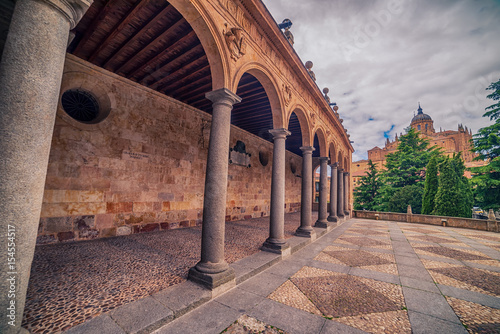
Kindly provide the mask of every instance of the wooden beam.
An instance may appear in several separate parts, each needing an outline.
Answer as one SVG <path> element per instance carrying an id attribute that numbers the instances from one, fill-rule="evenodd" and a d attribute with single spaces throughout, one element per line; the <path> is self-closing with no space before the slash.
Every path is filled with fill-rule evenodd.
<path id="1" fill-rule="evenodd" d="M 203 51 L 202 44 L 198 44 L 195 46 L 190 45 L 187 52 L 180 53 L 174 57 L 163 62 L 152 72 L 148 72 L 137 78 L 137 82 L 143 82 L 148 76 L 155 77 L 155 73 L 162 71 L 166 67 L 173 63 L 173 62 L 182 58 L 183 57 L 188 57 L 193 56 L 196 58 L 200 58 L 196 55 L 202 51 Z M 166 53 L 170 52 L 170 47 L 149 61 L 144 64 L 139 68 L 131 73 L 129 77 L 134 77 L 136 73 L 141 71 L 148 66 L 151 66 L 155 60 L 160 58 Z"/>
<path id="2" fill-rule="evenodd" d="M 183 80 L 192 74 L 193 74 L 201 69 L 205 69 L 209 67 L 208 61 L 206 58 L 206 55 L 199 59 L 195 59 L 183 65 L 179 68 L 160 79 L 155 82 L 150 83 L 149 86 L 164 87 L 169 87 L 176 84 L 181 80 Z M 189 66 L 195 65 L 203 58 L 207 61 L 194 67 L 194 73 L 192 67 L 190 70 Z M 175 83 L 167 84 L 173 80 L 174 79 Z"/>
<path id="3" fill-rule="evenodd" d="M 119 47 L 102 63 L 102 67 L 107 68 L 108 70 L 112 70 L 106 67 L 109 62 L 125 48 L 135 41 L 146 32 L 161 18 L 168 12 L 174 8 L 170 4 L 166 4 L 168 5 L 160 12 L 153 16 L 146 22 L 144 24 L 135 35 L 131 36 Z"/>
<path id="4" fill-rule="evenodd" d="M 175 91 L 176 89 L 177 88 L 173 89 L 173 87 L 185 86 L 186 85 L 186 81 L 195 76 L 201 73 L 202 73 L 208 69 L 208 74 L 202 78 L 211 77 L 210 72 L 210 66 L 207 62 L 206 64 L 203 64 L 193 71 L 188 72 L 187 75 L 185 75 L 175 79 L 175 82 L 170 84 L 159 87 L 159 90 L 164 91 Z"/>
<path id="5" fill-rule="evenodd" d="M 150 4 L 151 0 L 143 0 L 135 3 L 119 22 L 111 29 L 108 35 L 100 44 L 98 48 L 93 51 L 91 55 L 87 60 L 92 63 L 102 50 L 107 47 L 109 42 L 116 38 L 119 32 L 123 30 L 130 22 L 135 16 L 135 14 L 146 6 Z"/>
<path id="6" fill-rule="evenodd" d="M 205 76 L 203 77 L 198 79 L 184 86 L 184 89 L 177 91 L 170 91 L 168 94 L 167 92 L 162 90 L 161 92 L 162 92 L 166 95 L 174 97 L 184 92 L 192 90 L 192 88 L 190 88 L 194 85 L 195 86 L 200 84 L 202 85 L 206 85 L 207 83 L 211 83 L 211 77 L 209 76 Z M 207 81 L 207 78 L 210 81 L 206 82 L 203 81 Z M 156 90 L 159 91 L 161 90 Z"/>
<path id="7" fill-rule="evenodd" d="M 86 28 L 85 33 L 78 43 L 78 44 L 72 53 L 76 55 L 81 52 L 83 47 L 85 46 L 88 41 L 92 36 L 96 30 L 98 25 L 99 25 L 112 9 L 112 6 L 120 0 L 109 0 L 93 20 L 90 25 Z"/>
<path id="8" fill-rule="evenodd" d="M 125 67 L 135 60 L 138 57 L 142 55 L 148 51 L 151 47 L 152 46 L 156 46 L 159 42 L 170 34 L 171 34 L 173 30 L 186 23 L 185 19 L 182 17 L 178 21 L 165 30 L 145 47 L 139 50 L 123 64 L 118 68 L 115 72 L 120 74 L 121 72 L 124 76 L 129 77 L 122 71 L 124 67 Z"/>

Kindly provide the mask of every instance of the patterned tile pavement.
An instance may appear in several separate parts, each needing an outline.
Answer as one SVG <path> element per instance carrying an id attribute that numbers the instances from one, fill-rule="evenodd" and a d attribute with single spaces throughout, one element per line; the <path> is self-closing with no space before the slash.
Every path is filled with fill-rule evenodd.
<path id="1" fill-rule="evenodd" d="M 270 293 L 266 298 L 325 320 L 321 333 L 342 331 L 338 323 L 369 333 L 500 333 L 500 254 L 499 249 L 500 237 L 494 233 L 412 224 L 352 219 L 337 228 L 344 230 L 324 246 L 313 258 Z M 294 328 L 283 328 L 293 333 Z M 325 328 L 336 328 L 332 331 L 325 331 Z M 381 277 L 379 273 L 389 274 Z"/>
<path id="2" fill-rule="evenodd" d="M 436 226 L 358 219 L 350 219 L 313 243 L 219 297 L 157 330 L 155 334 L 168 333 L 364 333 L 500 333 L 500 236 L 494 233 Z M 34 277 L 42 281 L 30 284 L 32 313 L 27 312 L 27 324 L 43 330 L 37 332 L 57 333 L 64 325 L 83 320 L 96 309 L 101 312 L 126 300 L 151 293 L 185 279 L 185 270 L 198 261 L 199 246 L 188 245 L 184 247 L 178 236 L 171 239 L 150 234 L 148 238 L 129 241 L 139 236 L 119 239 L 105 246 L 81 248 L 71 248 L 66 244 L 63 253 L 50 249 L 34 268 L 39 271 Z M 255 252 L 267 234 L 267 224 L 249 225 L 243 222 L 237 222 L 228 228 L 227 259 L 231 262 Z M 298 214 L 286 229 L 289 237 L 298 224 Z M 190 229 L 181 232 L 194 234 L 193 240 L 199 240 L 199 230 Z M 53 284 L 44 284 L 43 279 L 52 280 Z M 258 240 L 253 247 L 250 238 Z M 135 245 L 127 250 L 127 242 Z M 73 281 L 69 283 L 64 280 L 69 276 Z M 85 254 L 85 261 L 77 254 Z M 100 261 L 105 253 L 107 261 Z M 106 276 L 109 282 L 100 281 Z"/>

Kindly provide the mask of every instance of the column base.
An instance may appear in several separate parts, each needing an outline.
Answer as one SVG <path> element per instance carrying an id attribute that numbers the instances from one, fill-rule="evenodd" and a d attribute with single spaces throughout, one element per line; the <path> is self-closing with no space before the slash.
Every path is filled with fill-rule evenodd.
<path id="1" fill-rule="evenodd" d="M 233 268 L 229 267 L 224 271 L 217 273 L 206 273 L 199 271 L 195 266 L 189 269 L 188 279 L 205 287 L 211 290 L 214 290 L 219 287 L 226 284 L 226 283 L 230 283 L 231 287 L 236 284 L 235 279 L 235 273 Z"/>
<path id="2" fill-rule="evenodd" d="M 280 254 L 283 256 L 286 256 L 291 254 L 291 250 L 290 246 L 286 241 L 282 242 L 274 242 L 268 239 L 263 243 L 263 244 L 260 249 L 264 251 Z"/>
<path id="3" fill-rule="evenodd" d="M 327 219 L 327 221 L 332 222 L 336 222 L 338 221 L 338 217 L 336 216 L 329 216 Z"/>
<path id="4" fill-rule="evenodd" d="M 320 220 L 316 221 L 315 225 L 314 226 L 314 227 L 325 228 L 329 228 L 330 226 L 329 221 L 325 219 L 326 220 Z"/>
<path id="5" fill-rule="evenodd" d="M 349 213 L 351 212 L 348 211 L 344 211 L 344 215 L 345 217 L 349 217 Z"/>
<path id="6" fill-rule="evenodd" d="M 305 237 L 310 238 L 314 240 L 316 237 L 316 233 L 312 227 L 304 228 L 300 227 L 295 231 L 295 235 L 301 237 Z"/>

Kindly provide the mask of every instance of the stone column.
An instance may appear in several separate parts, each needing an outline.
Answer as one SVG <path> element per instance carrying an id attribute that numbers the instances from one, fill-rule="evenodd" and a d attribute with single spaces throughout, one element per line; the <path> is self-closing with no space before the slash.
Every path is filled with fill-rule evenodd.
<path id="1" fill-rule="evenodd" d="M 261 249 L 267 251 L 281 254 L 285 254 L 289 253 L 289 244 L 285 241 L 284 234 L 284 216 L 285 194 L 285 141 L 287 136 L 291 134 L 288 130 L 283 128 L 281 129 L 273 129 L 268 131 L 273 135 L 274 144 L 273 157 L 271 193 L 270 224 L 270 236 L 264 243 Z"/>
<path id="2" fill-rule="evenodd" d="M 338 218 L 340 219 L 344 217 L 344 182 L 343 169 L 339 168 L 338 171 L 338 184 L 337 213 Z"/>
<path id="3" fill-rule="evenodd" d="M 318 219 L 315 224 L 315 227 L 321 227 L 326 228 L 329 226 L 327 218 L 328 214 L 327 209 L 327 191 L 328 193 L 327 184 L 327 173 L 328 163 L 329 157 L 320 157 L 320 171 L 319 200 L 318 215 Z"/>
<path id="4" fill-rule="evenodd" d="M 189 279 L 212 289 L 235 279 L 234 269 L 230 268 L 224 258 L 225 218 L 226 203 L 229 147 L 231 116 L 231 112 L 233 105 L 240 102 L 242 99 L 227 89 L 223 88 L 206 94 L 206 98 L 213 102 L 213 112 L 207 161 L 205 185 L 202 232 L 201 261 L 189 271 Z"/>
<path id="5" fill-rule="evenodd" d="M 314 239 L 316 235 L 315 231 L 312 227 L 312 219 L 311 215 L 312 211 L 312 185 L 313 181 L 312 162 L 312 152 L 316 149 L 310 145 L 306 147 L 301 147 L 302 155 L 303 158 L 302 163 L 302 178 L 301 201 L 301 223 L 300 227 L 296 230 L 295 234 L 298 236 L 309 237 Z"/>
<path id="6" fill-rule="evenodd" d="M 42 1 L 24 0 L 17 0 L 13 14 L 0 66 L 0 180 L 0 233 L 2 249 L 0 257 L 0 291 L 2 291 L 0 299 L 0 333 L 22 333 L 21 324 L 25 303 L 26 293 L 36 241 L 50 149 L 69 34 L 69 30 L 75 27 L 93 0 L 46 0 Z"/>
<path id="7" fill-rule="evenodd" d="M 349 172 L 344 172 L 344 215 L 347 217 L 349 217 L 349 210 L 348 206 L 349 202 Z"/>
<path id="8" fill-rule="evenodd" d="M 331 222 L 336 222 L 338 221 L 337 212 L 337 201 L 338 183 L 337 178 L 338 180 L 338 175 L 337 171 L 338 163 L 334 163 L 330 165 L 331 167 L 331 174 L 330 195 L 330 214 L 327 220 Z"/>

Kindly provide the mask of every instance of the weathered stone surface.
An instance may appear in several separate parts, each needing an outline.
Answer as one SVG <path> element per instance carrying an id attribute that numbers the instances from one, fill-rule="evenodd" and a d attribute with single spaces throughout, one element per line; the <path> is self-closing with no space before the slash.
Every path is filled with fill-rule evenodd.
<path id="1" fill-rule="evenodd" d="M 104 71 L 72 56 L 67 56 L 62 90 L 85 81 L 84 86 L 89 89 L 98 83 L 117 88 L 101 93 L 111 95 L 120 114 L 112 112 L 103 122 L 93 125 L 70 123 L 63 121 L 64 112 L 59 107 L 54 131 L 41 217 L 45 219 L 90 215 L 95 215 L 95 225 L 90 227 L 99 231 L 99 238 L 114 234 L 112 228 L 116 228 L 116 236 L 143 231 L 142 226 L 124 230 L 123 225 L 136 226 L 158 223 L 161 229 L 195 226 L 201 222 L 207 153 L 207 145 L 200 142 L 202 123 L 210 120 L 210 116 L 163 95 L 146 92 L 146 96 L 137 97 L 138 84 L 125 83 Z M 226 211 L 225 220 L 230 221 L 268 216 L 270 212 L 272 162 L 264 166 L 258 162 L 260 151 L 272 155 L 274 144 L 231 126 L 228 148 L 235 146 L 238 140 L 245 142 L 250 161 L 251 168 L 228 164 L 228 174 Z M 287 188 L 285 195 L 285 212 L 295 212 L 300 210 L 301 178 L 296 177 L 289 168 L 284 168 L 284 175 Z M 43 223 L 39 235 L 70 231 L 74 231 L 76 241 L 82 237 L 88 238 L 91 233 L 80 233 L 77 227 L 65 229 L 61 227 L 52 233 Z M 295 174 L 301 174 L 301 157 L 287 151 L 285 155 L 285 161 L 298 167 Z M 135 120 L 126 126 L 128 119 Z M 228 163 L 228 155 L 223 160 Z"/>

